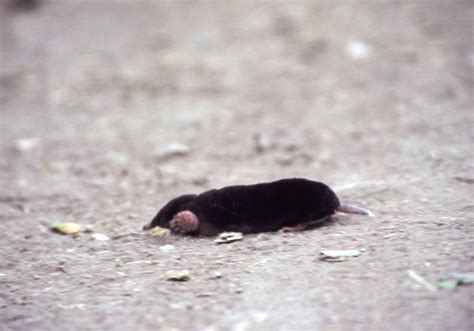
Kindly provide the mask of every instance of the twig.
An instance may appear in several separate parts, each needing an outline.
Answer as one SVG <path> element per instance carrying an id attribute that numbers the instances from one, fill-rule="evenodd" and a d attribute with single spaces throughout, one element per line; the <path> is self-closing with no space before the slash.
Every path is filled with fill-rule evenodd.
<path id="1" fill-rule="evenodd" d="M 438 289 L 435 286 L 426 280 L 413 270 L 411 270 L 411 269 L 407 271 L 408 275 L 414 280 L 425 287 L 427 289 L 432 292 L 434 292 Z"/>

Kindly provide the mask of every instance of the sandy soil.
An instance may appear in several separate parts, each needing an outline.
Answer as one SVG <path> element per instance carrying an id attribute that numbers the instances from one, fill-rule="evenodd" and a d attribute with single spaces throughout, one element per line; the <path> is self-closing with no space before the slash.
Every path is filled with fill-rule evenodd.
<path id="1" fill-rule="evenodd" d="M 0 282 L 0 330 L 234 330 L 473 330 L 473 286 L 461 286 L 451 290 L 435 289 L 437 280 L 454 272 L 473 272 L 473 96 L 472 1 L 302 1 L 286 3 L 151 1 L 49 1 L 33 10 L 22 12 L 3 11 L 0 18 L 1 43 L 0 90 L 1 105 Z M 374 218 L 340 215 L 330 226 L 295 234 L 273 233 L 247 236 L 241 241 L 227 245 L 215 245 L 212 240 L 180 237 L 156 238 L 140 230 L 164 203 L 175 196 L 233 184 L 255 183 L 286 177 L 304 177 L 328 183 L 345 202 L 363 205 L 376 213 Z M 75 221 L 113 239 L 96 241 L 89 232 L 75 238 L 49 232 L 50 224 Z M 318 259 L 322 249 L 359 249 L 362 255 L 336 264 Z M 188 269 L 192 277 L 187 283 L 165 281 L 166 271 Z M 189 147 L 182 155 L 166 155 L 166 149 L 175 142 Z M 159 248 L 165 243 L 175 246 L 170 252 Z"/>

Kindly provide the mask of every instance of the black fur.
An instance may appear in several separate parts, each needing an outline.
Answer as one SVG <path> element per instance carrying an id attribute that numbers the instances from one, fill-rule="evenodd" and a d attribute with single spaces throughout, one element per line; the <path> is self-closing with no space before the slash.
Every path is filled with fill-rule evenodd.
<path id="1" fill-rule="evenodd" d="M 211 190 L 198 195 L 184 195 L 171 201 L 162 208 L 146 228 L 151 228 L 158 226 L 169 228 L 169 223 L 175 214 L 184 210 L 189 210 L 197 216 L 200 222 L 200 227 L 196 234 L 207 235 L 214 235 L 223 231 L 238 231 L 246 233 L 251 233 L 271 231 L 276 231 L 284 227 L 290 227 L 323 219 L 335 213 L 336 208 L 340 205 L 339 199 L 333 191 L 325 184 L 305 179 L 293 178 L 295 179 L 284 179 L 273 182 L 260 184 L 232 186 Z"/>

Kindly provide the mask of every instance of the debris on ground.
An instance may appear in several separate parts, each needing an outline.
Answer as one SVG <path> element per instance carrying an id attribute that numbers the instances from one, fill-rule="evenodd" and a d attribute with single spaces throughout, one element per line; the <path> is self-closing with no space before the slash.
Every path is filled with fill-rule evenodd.
<path id="1" fill-rule="evenodd" d="M 51 228 L 54 232 L 62 234 L 70 234 L 72 235 L 80 233 L 82 229 L 81 225 L 74 223 L 68 222 L 64 222 L 66 223 L 62 223 L 54 225 Z"/>
<path id="2" fill-rule="evenodd" d="M 160 245 L 159 249 L 164 252 L 167 252 L 172 251 L 176 248 L 173 245 L 169 244 L 161 246 Z"/>
<path id="3" fill-rule="evenodd" d="M 324 250 L 320 252 L 320 259 L 325 261 L 332 262 L 338 262 L 346 260 L 348 258 L 356 257 L 360 255 L 362 253 L 358 250 Z"/>
<path id="4" fill-rule="evenodd" d="M 224 232 L 220 234 L 219 235 L 214 241 L 217 244 L 230 243 L 236 241 L 242 240 L 243 238 L 243 234 L 240 232 Z"/>
<path id="5" fill-rule="evenodd" d="M 210 279 L 219 279 L 223 277 L 223 274 L 221 272 L 217 271 L 215 272 L 211 275 Z"/>
<path id="6" fill-rule="evenodd" d="M 191 278 L 190 274 L 188 270 L 174 271 L 176 270 L 171 270 L 167 272 L 166 272 L 165 276 L 166 280 L 171 281 L 181 281 L 179 282 L 189 281 Z"/>
<path id="7" fill-rule="evenodd" d="M 410 277 L 418 283 L 427 289 L 432 292 L 436 291 L 437 289 L 434 285 L 429 282 L 413 270 L 409 269 L 407 272 Z"/>
<path id="8" fill-rule="evenodd" d="M 450 276 L 441 278 L 437 281 L 437 284 L 438 288 L 443 289 L 451 290 L 461 285 L 470 285 L 474 284 L 474 273 L 452 273 Z"/>
<path id="9" fill-rule="evenodd" d="M 107 235 L 99 233 L 94 233 L 90 236 L 94 239 L 98 241 L 106 241 L 110 240 L 110 239 Z"/>
<path id="10" fill-rule="evenodd" d="M 350 41 L 346 46 L 345 51 L 347 56 L 355 60 L 360 60 L 368 58 L 371 54 L 372 52 L 372 48 L 367 44 L 361 41 Z"/>
<path id="11" fill-rule="evenodd" d="M 149 234 L 153 236 L 160 237 L 165 238 L 163 237 L 168 237 L 170 234 L 170 229 L 168 229 L 157 226 L 158 227 L 155 227 L 150 230 L 149 229 Z"/>
<path id="12" fill-rule="evenodd" d="M 23 138 L 15 141 L 15 149 L 19 152 L 27 152 L 32 150 L 36 148 L 39 144 L 40 140 L 37 138 Z"/>
<path id="13" fill-rule="evenodd" d="M 176 157 L 180 157 L 185 156 L 189 154 L 191 150 L 189 146 L 179 143 L 173 143 L 168 145 L 162 149 L 156 152 L 156 158 L 160 161 L 168 160 L 168 159 Z"/>

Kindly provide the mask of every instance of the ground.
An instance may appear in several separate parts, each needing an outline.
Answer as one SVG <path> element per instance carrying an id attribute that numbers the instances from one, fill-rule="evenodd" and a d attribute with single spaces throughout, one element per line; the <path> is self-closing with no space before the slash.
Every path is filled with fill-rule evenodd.
<path id="1" fill-rule="evenodd" d="M 232 330 L 473 330 L 473 287 L 466 285 L 450 290 L 436 288 L 437 280 L 454 272 L 473 272 L 473 96 L 472 1 L 294 1 L 290 2 L 204 1 L 44 1 L 37 7 L 3 7 L 0 19 L 1 184 L 0 203 L 0 330 Z M 163 204 L 175 196 L 235 184 L 255 183 L 287 177 L 305 177 L 330 184 L 343 201 L 369 208 L 376 216 L 338 215 L 330 225 L 306 232 L 250 235 L 232 244 L 216 245 L 212 239 L 175 236 L 160 239 L 141 230 Z M 90 232 L 74 237 L 50 232 L 50 225 L 73 221 L 112 238 L 107 241 L 95 240 Z M 362 255 L 340 262 L 320 261 L 319 252 L 325 249 L 358 249 Z M 166 271 L 187 269 L 192 277 L 186 282 L 166 281 Z"/>

